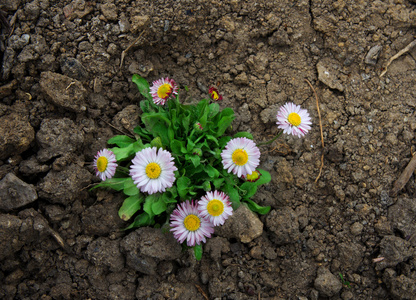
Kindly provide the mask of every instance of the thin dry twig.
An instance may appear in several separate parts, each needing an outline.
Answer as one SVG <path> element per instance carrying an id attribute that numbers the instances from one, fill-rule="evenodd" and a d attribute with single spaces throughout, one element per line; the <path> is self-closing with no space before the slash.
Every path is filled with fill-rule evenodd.
<path id="1" fill-rule="evenodd" d="M 394 197 L 406 184 L 409 180 L 411 176 L 416 168 L 416 155 L 414 155 L 408 164 L 405 169 L 399 177 L 394 184 L 393 188 L 390 192 L 390 196 Z"/>
<path id="2" fill-rule="evenodd" d="M 376 257 L 378 258 L 374 258 L 373 261 L 375 263 L 380 262 L 384 260 L 384 257 Z"/>
<path id="3" fill-rule="evenodd" d="M 126 133 L 122 130 L 118 128 L 106 121 L 102 118 L 99 119 L 104 122 L 111 127 L 125 135 L 130 137 L 133 138 L 134 138 L 134 136 L 128 133 Z"/>
<path id="4" fill-rule="evenodd" d="M 128 51 L 129 50 L 130 50 L 142 36 L 144 34 L 144 30 L 143 30 L 137 39 L 136 39 L 123 51 L 122 52 L 121 56 L 120 69 L 121 69 L 125 56 Z"/>
<path id="5" fill-rule="evenodd" d="M 206 300 L 209 300 L 208 296 L 206 294 L 203 290 L 199 285 L 195 284 L 195 285 L 198 290 Z"/>
<path id="6" fill-rule="evenodd" d="M 381 77 L 387 72 L 388 68 L 388 67 L 394 60 L 398 58 L 402 55 L 407 52 L 411 49 L 416 45 L 416 40 L 415 40 L 410 43 L 404 48 L 398 52 L 398 53 L 391 57 L 384 68 L 384 70 L 380 75 L 379 77 Z"/>
<path id="7" fill-rule="evenodd" d="M 318 175 L 316 179 L 315 178 L 315 183 L 318 181 L 321 175 L 324 164 L 324 148 L 325 146 L 323 136 L 323 131 L 321 117 L 319 106 L 319 100 L 316 92 L 309 80 L 305 79 L 305 80 L 311 88 L 313 91 L 316 99 L 316 103 L 319 120 L 320 131 L 322 148 L 321 163 L 320 170 Z"/>
<path id="8" fill-rule="evenodd" d="M 71 86 L 75 84 L 77 82 L 71 82 L 66 88 L 67 91 Z"/>
<path id="9" fill-rule="evenodd" d="M 291 151 L 290 147 L 286 144 L 282 143 L 278 143 L 275 147 L 269 150 L 266 150 L 265 153 L 269 153 L 276 152 L 278 154 L 286 155 Z M 280 150 L 283 148 L 285 150 Z"/>

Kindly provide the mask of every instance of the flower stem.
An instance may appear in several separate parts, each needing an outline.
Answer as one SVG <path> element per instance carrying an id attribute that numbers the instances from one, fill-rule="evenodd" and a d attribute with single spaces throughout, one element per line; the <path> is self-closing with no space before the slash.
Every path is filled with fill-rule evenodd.
<path id="1" fill-rule="evenodd" d="M 283 132 L 284 131 L 280 131 L 275 137 L 268 141 L 256 144 L 258 145 L 256 146 L 261 146 L 270 144 L 274 142 Z"/>
<path id="2" fill-rule="evenodd" d="M 129 168 L 120 166 L 118 166 L 117 169 L 118 171 L 127 175 L 131 174 L 130 173 Z"/>

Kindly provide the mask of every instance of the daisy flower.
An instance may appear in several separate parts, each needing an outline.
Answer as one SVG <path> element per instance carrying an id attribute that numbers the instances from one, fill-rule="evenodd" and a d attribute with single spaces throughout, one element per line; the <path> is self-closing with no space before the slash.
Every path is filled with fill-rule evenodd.
<path id="1" fill-rule="evenodd" d="M 251 182 L 255 182 L 260 178 L 262 174 L 261 175 L 260 171 L 256 170 L 251 173 L 252 174 L 247 174 L 245 177 L 244 175 L 241 177 L 247 181 Z"/>
<path id="2" fill-rule="evenodd" d="M 132 161 L 132 165 L 130 167 L 130 174 L 134 182 L 142 192 L 148 192 L 150 195 L 158 192 L 164 192 L 168 188 L 172 187 L 175 177 L 174 173 L 177 169 L 174 164 L 171 153 L 161 148 L 157 150 L 156 146 L 151 148 L 146 148 L 136 153 L 136 155 Z"/>
<path id="3" fill-rule="evenodd" d="M 212 192 L 207 192 L 206 196 L 201 197 L 201 199 L 198 203 L 198 209 L 202 217 L 207 217 L 214 226 L 223 225 L 225 221 L 228 217 L 232 215 L 233 211 L 232 206 L 231 208 L 231 203 L 228 196 L 222 192 L 216 191 Z"/>
<path id="4" fill-rule="evenodd" d="M 166 78 L 162 78 L 153 82 L 153 86 L 151 87 L 150 88 L 150 94 L 151 94 L 153 98 L 153 102 L 158 105 L 164 105 L 169 98 L 173 95 L 176 95 L 178 92 L 178 88 L 174 80 L 167 77 Z"/>
<path id="5" fill-rule="evenodd" d="M 210 87 L 209 90 L 209 95 L 211 96 L 212 100 L 217 101 L 219 101 L 223 99 L 222 95 L 219 94 L 218 89 L 214 87 Z"/>
<path id="6" fill-rule="evenodd" d="M 176 209 L 172 212 L 170 220 L 171 229 L 170 230 L 179 243 L 183 243 L 186 239 L 187 245 L 191 247 L 196 245 L 200 245 L 201 242 L 206 242 L 206 237 L 210 238 L 214 230 L 213 224 L 207 219 L 201 216 L 198 211 L 197 204 L 192 201 L 186 200 L 188 201 L 180 203 Z"/>
<path id="7" fill-rule="evenodd" d="M 279 110 L 277 114 L 277 122 L 278 128 L 283 129 L 283 132 L 287 134 L 297 135 L 299 137 L 303 136 L 311 129 L 310 125 L 312 124 L 309 114 L 306 109 L 302 109 L 299 105 L 295 105 L 294 103 L 289 102 L 282 106 Z"/>
<path id="8" fill-rule="evenodd" d="M 229 141 L 225 147 L 221 154 L 223 164 L 225 169 L 228 169 L 229 174 L 231 171 L 239 177 L 243 175 L 251 174 L 256 168 L 259 164 L 260 151 L 256 145 L 253 141 L 244 137 L 239 138 L 235 138 Z"/>
<path id="9" fill-rule="evenodd" d="M 108 178 L 109 179 L 113 177 L 117 168 L 116 157 L 113 152 L 107 149 L 103 149 L 103 150 L 98 151 L 93 162 L 93 166 L 94 166 L 96 172 L 96 176 L 97 176 L 103 181 L 104 181 Z"/>

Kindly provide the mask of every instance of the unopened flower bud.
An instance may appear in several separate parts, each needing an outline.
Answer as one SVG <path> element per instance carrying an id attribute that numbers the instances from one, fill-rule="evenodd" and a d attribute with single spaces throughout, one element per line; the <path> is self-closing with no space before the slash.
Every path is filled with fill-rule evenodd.
<path id="1" fill-rule="evenodd" d="M 157 137 L 153 139 L 150 143 L 152 147 L 163 148 L 163 146 L 162 141 L 160 137 Z"/>
<path id="2" fill-rule="evenodd" d="M 205 181 L 202 185 L 202 186 L 205 192 L 206 191 L 211 191 L 211 185 L 209 181 Z"/>
<path id="3" fill-rule="evenodd" d="M 261 173 L 258 171 L 256 170 L 251 173 L 253 174 L 247 174 L 246 176 L 242 176 L 244 180 L 251 182 L 255 182 L 261 177 Z"/>
<path id="4" fill-rule="evenodd" d="M 193 155 L 202 156 L 202 150 L 199 148 L 194 148 L 192 152 Z"/>
<path id="5" fill-rule="evenodd" d="M 203 128 L 200 122 L 196 122 L 194 125 L 194 129 L 197 131 L 202 131 L 203 129 Z"/>

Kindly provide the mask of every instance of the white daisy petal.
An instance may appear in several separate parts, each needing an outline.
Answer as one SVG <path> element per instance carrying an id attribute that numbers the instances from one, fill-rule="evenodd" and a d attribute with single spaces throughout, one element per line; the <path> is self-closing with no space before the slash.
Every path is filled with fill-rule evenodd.
<path id="1" fill-rule="evenodd" d="M 103 181 L 105 181 L 108 177 L 108 179 L 113 177 L 115 173 L 117 167 L 117 163 L 116 157 L 113 152 L 107 149 L 105 149 L 98 151 L 98 152 L 94 159 L 93 164 L 97 176 Z"/>
<path id="2" fill-rule="evenodd" d="M 304 136 L 311 128 L 309 125 L 312 125 L 311 119 L 306 109 L 302 109 L 299 105 L 295 105 L 293 102 L 288 102 L 280 108 L 276 116 L 278 128 L 282 129 L 284 134 L 291 134 L 300 137 Z"/>
<path id="3" fill-rule="evenodd" d="M 260 151 L 254 142 L 247 138 L 243 137 L 241 138 L 235 138 L 229 141 L 225 147 L 221 154 L 223 166 L 229 173 L 233 173 L 240 177 L 244 175 L 251 174 L 259 164 Z"/>
<path id="4" fill-rule="evenodd" d="M 168 188 L 172 187 L 175 178 L 174 173 L 177 169 L 174 164 L 172 156 L 169 152 L 160 148 L 159 150 L 155 147 L 151 148 L 146 148 L 136 153 L 136 157 L 132 160 L 132 164 L 130 167 L 130 174 L 134 182 L 142 192 L 148 192 L 150 195 L 158 192 L 164 192 Z M 147 162 L 144 165 L 143 162 Z"/>
<path id="5" fill-rule="evenodd" d="M 176 239 L 181 243 L 186 240 L 188 246 L 192 247 L 196 245 L 200 245 L 202 242 L 206 242 L 206 237 L 211 237 L 211 235 L 214 231 L 214 225 L 206 218 L 202 217 L 197 208 L 197 203 L 188 200 L 178 205 L 176 209 L 172 212 L 170 220 L 171 231 Z"/>
<path id="6" fill-rule="evenodd" d="M 205 196 L 201 197 L 201 199 L 198 203 L 198 209 L 202 217 L 206 215 L 209 220 L 214 226 L 223 225 L 226 219 L 231 216 L 233 211 L 231 205 L 229 198 L 225 193 L 217 191 L 212 192 L 208 192 Z"/>
<path id="7" fill-rule="evenodd" d="M 166 78 L 162 78 L 158 80 L 154 81 L 152 87 L 150 87 L 150 94 L 152 95 L 153 101 L 156 105 L 164 105 L 167 101 L 169 99 L 178 93 L 178 87 L 173 79 L 169 79 L 167 76 Z"/>

